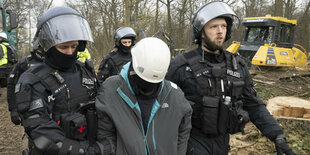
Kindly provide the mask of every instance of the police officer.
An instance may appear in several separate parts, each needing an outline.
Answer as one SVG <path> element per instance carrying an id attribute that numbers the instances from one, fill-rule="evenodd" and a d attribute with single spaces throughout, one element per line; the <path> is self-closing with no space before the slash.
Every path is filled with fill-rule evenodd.
<path id="1" fill-rule="evenodd" d="M 192 118 L 192 124 L 193 126 L 188 144 L 188 154 L 200 155 L 213 154 L 228 154 L 229 150 L 229 134 L 233 134 L 242 131 L 246 123 L 251 120 L 263 134 L 275 143 L 278 154 L 294 154 L 288 146 L 282 129 L 266 108 L 265 105 L 253 88 L 253 83 L 244 61 L 238 56 L 228 52 L 223 49 L 223 43 L 229 39 L 231 34 L 233 23 L 239 21 L 233 10 L 225 2 L 211 2 L 201 7 L 196 13 L 193 19 L 193 29 L 196 43 L 198 44 L 198 48 L 179 55 L 172 61 L 166 78 L 176 83 L 184 92 L 186 97 L 191 103 L 194 110 Z"/>
<path id="2" fill-rule="evenodd" d="M 21 118 L 21 122 L 29 138 L 30 148 L 30 154 L 53 154 L 65 155 L 70 154 L 74 155 L 83 154 L 89 154 L 100 151 L 95 139 L 96 127 L 96 118 L 92 102 L 96 94 L 97 83 L 91 67 L 77 61 L 77 51 L 84 51 L 85 47 L 87 41 L 93 41 L 89 25 L 85 18 L 73 9 L 66 7 L 54 7 L 43 14 L 39 21 L 34 41 L 39 43 L 45 53 L 44 63 L 31 67 L 25 72 L 21 76 L 15 88 L 16 97 L 17 111 Z"/>
<path id="3" fill-rule="evenodd" d="M 1 47 L 0 56 L 0 66 L 3 66 L 7 64 L 8 62 L 7 50 L 6 46 L 9 45 L 7 39 L 7 34 L 5 32 L 1 32 L 0 35 L 0 43 Z"/>
<path id="4" fill-rule="evenodd" d="M 86 47 L 84 51 L 78 51 L 77 57 L 78 55 L 78 60 L 83 63 L 85 63 L 87 61 L 92 61 L 91 58 L 91 56 L 87 48 Z"/>
<path id="5" fill-rule="evenodd" d="M 0 97 L 1 95 L 1 78 L 7 77 L 6 76 L 6 72 L 5 74 L 6 70 L 5 69 L 8 63 L 7 49 L 6 45 L 8 45 L 7 38 L 7 34 L 5 32 L 1 32 L 0 35 L 0 49 L 1 47 L 0 52 L 0 69 L 1 67 L 0 74 Z"/>
<path id="6" fill-rule="evenodd" d="M 11 120 L 15 125 L 19 125 L 20 123 L 20 118 L 17 112 L 16 106 L 17 106 L 15 102 L 16 96 L 14 92 L 15 92 L 15 85 L 17 84 L 18 80 L 22 73 L 23 73 L 30 67 L 43 62 L 44 55 L 43 50 L 42 48 L 38 46 L 34 46 L 33 52 L 32 50 L 30 53 L 31 54 L 18 61 L 10 73 L 7 82 L 7 98 L 8 106 L 11 116 Z"/>
<path id="7" fill-rule="evenodd" d="M 132 28 L 128 27 L 121 27 L 116 30 L 114 37 L 115 45 L 115 49 L 104 57 L 100 64 L 97 76 L 99 83 L 101 83 L 106 80 L 109 76 L 115 75 L 120 73 L 122 66 L 131 60 L 131 51 L 130 53 L 131 48 L 134 44 L 134 42 L 136 39 L 136 34 L 134 30 Z"/>
<path id="8" fill-rule="evenodd" d="M 126 154 L 133 155 L 153 154 L 164 155 L 185 155 L 187 144 L 191 127 L 191 116 L 192 110 L 190 105 L 184 96 L 183 92 L 173 83 L 164 79 L 170 62 L 170 52 L 168 46 L 161 39 L 149 37 L 151 38 L 145 38 L 138 42 L 132 49 L 132 61 L 123 66 L 120 75 L 112 76 L 103 83 L 96 100 L 96 107 L 98 114 L 98 139 L 104 146 L 104 152 L 107 154 L 113 154 L 122 155 Z"/>

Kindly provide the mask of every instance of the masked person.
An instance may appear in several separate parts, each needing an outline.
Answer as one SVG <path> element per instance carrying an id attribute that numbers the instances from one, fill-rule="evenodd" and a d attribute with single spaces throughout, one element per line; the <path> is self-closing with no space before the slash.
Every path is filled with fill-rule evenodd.
<path id="1" fill-rule="evenodd" d="M 275 143 L 278 154 L 294 154 L 288 146 L 282 129 L 266 108 L 265 105 L 253 88 L 253 82 L 244 61 L 238 56 L 228 52 L 223 49 L 223 43 L 229 39 L 232 31 L 233 23 L 240 21 L 233 10 L 224 2 L 211 2 L 201 7 L 196 13 L 193 19 L 193 29 L 195 38 L 198 48 L 184 53 L 175 57 L 171 63 L 167 76 L 168 79 L 176 83 L 184 92 L 185 96 L 190 102 L 193 108 L 192 123 L 193 126 L 188 144 L 188 154 L 192 155 L 222 154 L 220 155 L 228 154 L 229 150 L 229 134 L 233 134 L 238 132 L 242 132 L 245 124 L 251 120 L 263 134 Z"/>
<path id="2" fill-rule="evenodd" d="M 128 155 L 156 154 L 165 155 L 185 155 L 187 144 L 191 127 L 191 114 L 192 110 L 188 102 L 185 98 L 182 91 L 173 83 L 164 79 L 170 62 L 170 52 L 168 46 L 160 39 L 151 37 L 140 40 L 132 49 L 132 61 L 123 66 L 120 75 L 112 76 L 105 81 L 99 91 L 96 101 L 96 106 L 98 117 L 98 141 L 104 145 L 104 153 L 109 154 Z"/>
<path id="3" fill-rule="evenodd" d="M 115 75 L 120 73 L 122 66 L 131 60 L 131 51 L 130 53 L 131 48 L 134 44 L 134 42 L 136 39 L 136 34 L 134 30 L 132 28 L 128 27 L 121 27 L 116 30 L 114 37 L 115 43 L 115 49 L 104 57 L 100 64 L 97 76 L 99 83 L 101 83 L 106 80 L 109 76 Z"/>
<path id="4" fill-rule="evenodd" d="M 30 154 L 65 155 L 72 154 L 76 155 L 81 154 L 90 154 L 96 151 L 100 152 L 99 147 L 95 140 L 96 126 L 96 118 L 93 105 L 96 93 L 97 82 L 95 76 L 92 71 L 94 69 L 86 63 L 80 63 L 77 59 L 77 51 L 84 51 L 87 41 L 93 41 L 89 25 L 85 18 L 81 16 L 78 12 L 68 7 L 55 7 L 45 12 L 38 22 L 37 29 L 34 40 L 40 45 L 45 53 L 45 57 L 43 62 L 30 68 L 22 74 L 15 88 L 16 97 L 17 111 L 21 119 L 21 123 L 25 131 L 29 138 Z"/>
<path id="5" fill-rule="evenodd" d="M 30 52 L 30 55 L 27 56 L 17 62 L 12 70 L 9 75 L 7 82 L 7 98 L 8 106 L 11 116 L 11 120 L 15 125 L 19 125 L 21 120 L 17 112 L 17 106 L 15 101 L 16 97 L 15 91 L 15 87 L 21 74 L 23 73 L 29 68 L 43 62 L 44 57 L 44 53 L 42 48 L 37 45 L 35 45 L 33 51 Z"/>

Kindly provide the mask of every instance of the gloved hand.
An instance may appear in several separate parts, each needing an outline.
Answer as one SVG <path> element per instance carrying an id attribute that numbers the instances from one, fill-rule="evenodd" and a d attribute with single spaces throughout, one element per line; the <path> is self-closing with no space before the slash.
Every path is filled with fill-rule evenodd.
<path id="1" fill-rule="evenodd" d="M 281 134 L 280 136 L 279 134 L 275 140 L 275 145 L 277 153 L 277 155 L 284 155 L 282 154 L 291 155 L 295 155 L 295 154 L 292 150 L 288 145 L 286 141 L 286 136 L 285 138 L 284 134 Z"/>
<path id="2" fill-rule="evenodd" d="M 35 146 L 38 151 L 46 155 L 57 155 L 55 154 L 62 155 L 72 154 L 77 155 L 84 155 L 85 153 L 85 152 L 80 146 L 78 141 L 76 141 L 69 139 L 65 138 L 63 142 L 54 143 L 52 140 L 47 137 L 43 136 L 41 136 L 33 140 Z"/>
<path id="3" fill-rule="evenodd" d="M 38 150 L 38 152 L 41 152 L 47 155 L 58 154 L 60 146 L 56 145 L 52 140 L 44 136 L 41 136 L 33 140 L 36 150 Z"/>
<path id="4" fill-rule="evenodd" d="M 101 149 L 98 143 L 97 143 L 93 144 L 93 145 L 88 147 L 86 155 L 102 155 L 103 153 L 101 150 Z"/>
<path id="5" fill-rule="evenodd" d="M 11 120 L 15 125 L 19 125 L 21 122 L 20 116 L 18 114 L 17 110 L 12 110 L 10 114 L 11 114 Z"/>

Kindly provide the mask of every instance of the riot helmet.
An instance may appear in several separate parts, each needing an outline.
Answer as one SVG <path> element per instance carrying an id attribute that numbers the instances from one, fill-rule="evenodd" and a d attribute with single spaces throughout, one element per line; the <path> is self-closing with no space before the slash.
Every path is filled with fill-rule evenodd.
<path id="1" fill-rule="evenodd" d="M 223 2 L 215 1 L 216 2 L 211 2 L 199 8 L 197 12 L 195 14 L 192 22 L 194 37 L 194 41 L 197 45 L 201 43 L 201 34 L 202 30 L 207 23 L 213 19 L 218 18 L 225 18 L 227 25 L 227 32 L 225 37 L 225 41 L 229 40 L 230 39 L 233 25 L 237 27 L 239 26 L 239 19 L 235 13 L 227 4 Z"/>
<path id="2" fill-rule="evenodd" d="M 119 47 L 121 43 L 120 44 L 121 39 L 126 38 L 132 39 L 132 45 L 134 44 L 134 40 L 135 41 L 137 36 L 134 30 L 130 27 L 121 27 L 117 29 L 114 36 L 115 46 L 118 47 Z"/>
<path id="3" fill-rule="evenodd" d="M 78 51 L 83 51 L 85 48 L 87 40 L 93 42 L 93 40 L 89 24 L 85 18 L 81 16 L 78 12 L 73 9 L 68 7 L 61 6 L 59 7 L 55 7 L 50 9 L 43 14 L 39 21 L 37 26 L 37 30 L 34 38 L 34 42 L 36 42 L 42 47 L 44 51 L 48 51 L 52 47 L 58 44 L 64 43 L 66 42 L 78 40 L 80 43 L 78 47 Z"/>
<path id="4" fill-rule="evenodd" d="M 157 38 L 152 37 L 148 37 L 141 40 L 131 49 L 132 59 L 132 66 L 135 72 L 139 77 L 148 82 L 153 83 L 158 83 L 162 81 L 167 73 L 170 62 L 170 52 L 169 48 L 165 42 Z"/>

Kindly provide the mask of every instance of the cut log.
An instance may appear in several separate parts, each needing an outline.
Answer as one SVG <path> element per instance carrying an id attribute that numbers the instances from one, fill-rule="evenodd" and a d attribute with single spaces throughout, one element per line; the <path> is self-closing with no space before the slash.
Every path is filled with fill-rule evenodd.
<path id="1" fill-rule="evenodd" d="M 310 122 L 310 101 L 295 97 L 290 97 L 280 96 L 268 100 L 267 104 L 267 108 L 270 112 L 270 113 L 276 117 L 295 118 L 308 119 Z"/>

